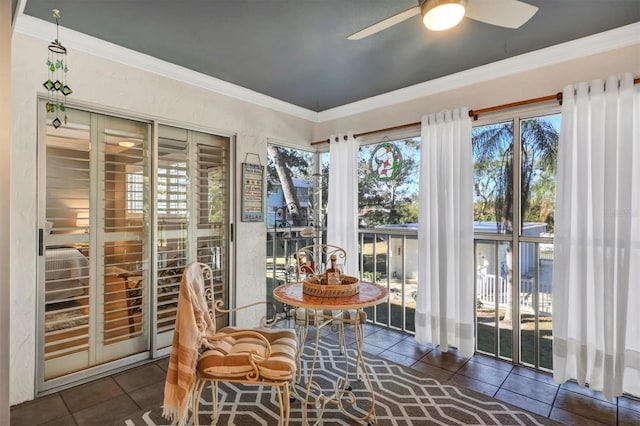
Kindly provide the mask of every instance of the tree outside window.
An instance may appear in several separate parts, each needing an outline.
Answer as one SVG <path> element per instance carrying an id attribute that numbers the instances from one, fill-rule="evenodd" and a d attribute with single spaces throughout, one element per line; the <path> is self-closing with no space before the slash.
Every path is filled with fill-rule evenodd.
<path id="1" fill-rule="evenodd" d="M 267 227 L 309 226 L 313 224 L 316 200 L 315 191 L 319 190 L 319 183 L 322 179 L 318 174 L 314 173 L 315 153 L 280 146 L 268 145 L 267 179 Z"/>
<path id="2" fill-rule="evenodd" d="M 359 177 L 358 194 L 358 203 L 360 227 L 374 227 L 382 225 L 399 224 L 416 224 L 418 220 L 418 210 L 417 206 L 419 170 L 418 166 L 420 138 L 408 138 L 401 140 L 391 141 L 362 146 L 359 151 L 358 172 Z M 381 161 L 376 159 L 380 152 L 381 148 L 397 150 L 401 159 L 399 166 L 394 174 L 391 170 L 380 171 Z"/>

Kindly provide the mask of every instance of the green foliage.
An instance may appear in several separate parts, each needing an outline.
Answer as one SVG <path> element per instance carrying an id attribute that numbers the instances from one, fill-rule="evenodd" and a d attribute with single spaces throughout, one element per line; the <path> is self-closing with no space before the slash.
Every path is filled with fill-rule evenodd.
<path id="1" fill-rule="evenodd" d="M 406 139 L 399 141 L 395 141 L 394 145 L 399 149 L 402 157 L 402 164 L 396 175 L 392 179 L 380 180 L 375 172 L 371 167 L 371 156 L 377 146 L 376 144 L 364 146 L 360 148 L 358 169 L 359 181 L 358 191 L 359 209 L 361 221 L 366 227 L 388 224 L 417 223 L 418 218 L 416 201 L 418 190 L 418 173 L 419 139 Z"/>
<path id="2" fill-rule="evenodd" d="M 514 126 L 511 122 L 473 128 L 474 180 L 474 206 L 475 220 L 494 220 L 501 232 L 511 232 L 513 217 L 513 198 L 515 193 L 513 185 L 513 174 L 516 169 L 514 162 Z M 548 231 L 553 232 L 553 212 L 555 208 L 555 178 L 559 132 L 549 118 L 533 118 L 520 121 L 520 204 L 523 221 L 546 222 L 549 226 Z"/>
<path id="3" fill-rule="evenodd" d="M 415 199 L 401 202 L 396 204 L 395 209 L 390 212 L 390 218 L 388 218 L 394 222 L 390 223 L 400 224 L 413 223 L 418 223 L 418 207 L 417 194 Z"/>
<path id="4" fill-rule="evenodd" d="M 383 275 L 381 272 L 377 272 L 374 280 L 374 276 L 373 272 L 369 271 L 366 271 L 362 273 L 364 280 L 374 282 L 379 282 L 383 279 Z"/>
<path id="5" fill-rule="evenodd" d="M 496 221 L 495 201 L 498 189 L 498 184 L 497 180 L 501 170 L 501 162 L 497 160 L 486 159 L 482 159 L 474 162 L 474 219 L 480 221 Z"/>

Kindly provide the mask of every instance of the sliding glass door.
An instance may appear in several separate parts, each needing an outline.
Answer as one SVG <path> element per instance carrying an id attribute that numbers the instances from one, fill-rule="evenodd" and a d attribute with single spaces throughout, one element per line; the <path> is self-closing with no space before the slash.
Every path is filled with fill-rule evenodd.
<path id="1" fill-rule="evenodd" d="M 40 178 L 40 204 L 45 226 L 40 231 L 40 297 L 41 315 L 40 344 L 43 367 L 40 375 L 42 380 L 48 380 L 148 350 L 149 343 L 147 271 L 142 266 L 149 255 L 148 235 L 149 227 L 148 213 L 149 193 L 148 183 L 132 188 L 129 176 L 148 174 L 150 166 L 148 152 L 151 126 L 147 123 L 67 109 L 67 124 L 58 128 L 47 123 L 40 159 L 44 173 Z"/>
<path id="2" fill-rule="evenodd" d="M 213 270 L 216 286 L 215 299 L 224 301 L 228 305 L 228 260 L 229 246 L 228 229 L 229 205 L 228 201 L 229 163 L 229 138 L 163 125 L 159 125 L 158 132 L 157 165 L 155 183 L 157 221 L 155 247 L 157 251 L 156 274 L 157 295 L 155 319 L 157 336 L 157 345 L 159 349 L 170 346 L 173 333 L 180 281 L 184 266 L 193 260 L 209 264 Z M 218 328 L 228 324 L 227 316 L 216 318 Z"/>
<path id="3" fill-rule="evenodd" d="M 560 124 L 560 116 L 547 114 L 513 118 L 507 121 L 477 126 L 473 130 L 474 168 L 475 176 L 474 189 L 476 288 L 477 351 L 543 370 L 552 370 L 552 300 L 553 244 L 555 204 L 555 176 Z"/>
<path id="4" fill-rule="evenodd" d="M 39 138 L 39 175 L 38 332 L 38 388 L 43 391 L 167 352 L 172 341 L 180 282 L 184 266 L 195 260 L 209 264 L 214 272 L 216 298 L 228 303 L 230 249 L 229 228 L 230 138 L 174 127 L 67 108 L 66 123 L 56 128 L 50 123 L 41 122 Z M 228 317 L 216 318 L 218 326 L 227 325 Z M 151 134 L 154 127 L 158 129 L 155 137 Z"/>

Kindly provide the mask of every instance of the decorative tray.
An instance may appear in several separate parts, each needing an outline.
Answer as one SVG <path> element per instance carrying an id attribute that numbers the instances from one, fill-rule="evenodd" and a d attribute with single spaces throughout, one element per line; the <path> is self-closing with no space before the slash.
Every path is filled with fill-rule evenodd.
<path id="1" fill-rule="evenodd" d="M 303 293 L 309 295 L 321 297 L 345 297 L 352 296 L 359 293 L 359 281 L 356 277 L 344 275 L 341 284 L 326 284 L 326 279 L 324 275 L 319 277 L 315 276 L 306 278 L 303 281 Z"/>

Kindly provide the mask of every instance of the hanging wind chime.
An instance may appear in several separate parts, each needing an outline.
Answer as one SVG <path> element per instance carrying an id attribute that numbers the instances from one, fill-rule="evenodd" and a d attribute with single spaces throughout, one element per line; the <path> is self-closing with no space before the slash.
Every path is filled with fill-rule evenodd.
<path id="1" fill-rule="evenodd" d="M 65 125 L 67 121 L 65 102 L 66 102 L 66 96 L 73 92 L 67 83 L 67 74 L 68 70 L 67 61 L 67 50 L 59 41 L 59 29 L 58 20 L 61 14 L 57 8 L 52 10 L 56 25 L 56 38 L 48 47 L 48 58 L 46 63 L 49 74 L 49 79 L 43 83 L 48 92 L 48 101 L 46 104 L 46 111 L 55 113 L 55 117 L 51 123 L 56 129 L 63 124 L 59 117 L 59 113 L 64 113 L 63 119 Z"/>

